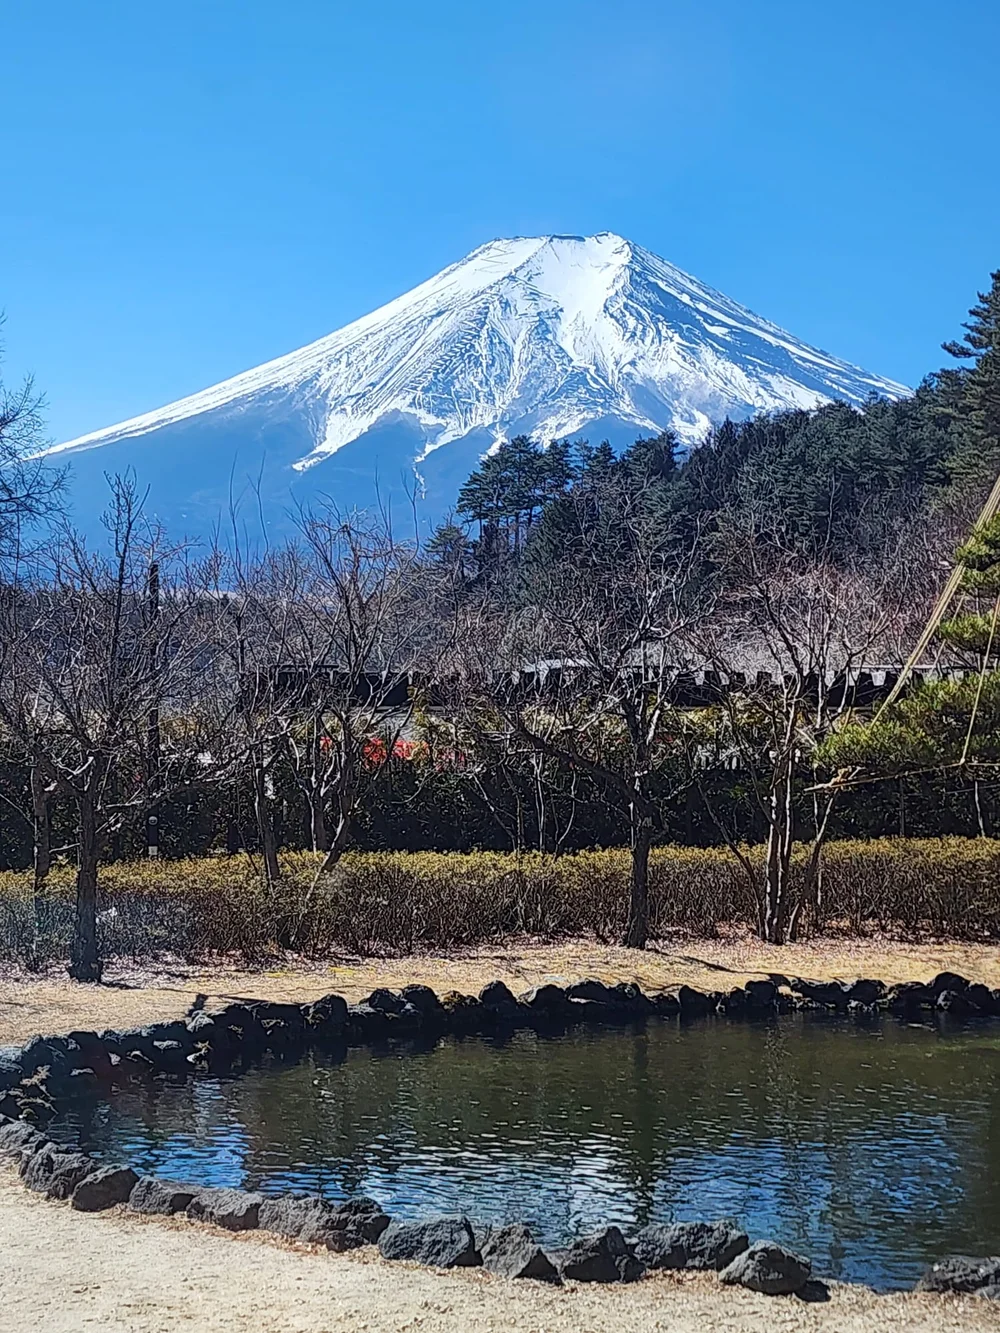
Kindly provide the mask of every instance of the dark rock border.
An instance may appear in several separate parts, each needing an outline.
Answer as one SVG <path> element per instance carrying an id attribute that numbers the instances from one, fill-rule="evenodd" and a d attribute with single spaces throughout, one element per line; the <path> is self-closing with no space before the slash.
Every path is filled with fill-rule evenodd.
<path id="1" fill-rule="evenodd" d="M 332 1050 L 399 1039 L 494 1035 L 529 1029 L 556 1033 L 578 1024 L 627 1025 L 655 1017 L 683 1022 L 716 1015 L 753 1021 L 796 1010 L 827 1010 L 863 1022 L 884 1011 L 904 1019 L 927 1015 L 1000 1017 L 1000 991 L 944 972 L 928 983 L 824 982 L 775 975 L 726 991 L 703 992 L 685 985 L 647 997 L 633 982 L 611 985 L 589 978 L 567 986 L 539 985 L 516 998 L 502 980 L 489 983 L 475 997 L 452 991 L 440 996 L 423 985 L 376 989 L 361 1003 L 349 1004 L 336 993 L 304 1005 L 257 1001 L 232 1003 L 214 1014 L 200 1010 L 186 1019 L 137 1028 L 33 1038 L 20 1048 L 0 1053 L 0 1156 L 16 1163 L 25 1186 L 92 1213 L 122 1204 L 141 1214 L 182 1215 L 230 1230 L 263 1229 L 338 1251 L 377 1243 L 383 1256 L 441 1267 L 482 1266 L 504 1277 L 605 1282 L 637 1281 L 650 1267 L 716 1270 L 721 1281 L 772 1294 L 807 1294 L 814 1287 L 810 1262 L 770 1241 L 753 1242 L 732 1222 L 653 1224 L 630 1241 L 613 1225 L 546 1254 L 522 1222 L 480 1228 L 465 1216 L 393 1221 L 374 1200 L 358 1197 L 336 1205 L 315 1195 L 271 1198 L 240 1190 L 203 1188 L 137 1174 L 129 1165 L 102 1163 L 51 1141 L 41 1128 L 77 1097 L 92 1096 L 104 1085 L 160 1075 L 184 1076 L 237 1070 L 265 1055 L 293 1060 L 309 1049 Z M 917 1285 L 928 1291 L 1000 1291 L 1000 1259 L 951 1256 L 934 1265 Z"/>

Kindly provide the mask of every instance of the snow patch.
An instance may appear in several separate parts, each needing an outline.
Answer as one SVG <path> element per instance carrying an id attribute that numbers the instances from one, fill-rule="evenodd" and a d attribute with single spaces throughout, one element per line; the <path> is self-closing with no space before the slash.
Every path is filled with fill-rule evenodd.
<path id="1" fill-rule="evenodd" d="M 497 441 L 522 431 L 547 440 L 585 434 L 589 423 L 610 418 L 645 432 L 671 427 L 690 445 L 722 417 L 818 405 L 836 398 L 861 405 L 872 391 L 897 399 L 910 391 L 811 347 L 670 264 L 612 232 L 589 237 L 554 236 L 495 240 L 395 300 L 321 340 L 155 411 L 53 447 L 52 453 L 90 449 L 221 411 L 240 411 L 251 425 L 265 410 L 270 418 L 306 408 L 316 427 L 311 447 L 292 465 L 301 472 L 332 456 L 379 424 L 399 417 L 416 424 L 421 441 L 413 463 L 479 430 Z"/>

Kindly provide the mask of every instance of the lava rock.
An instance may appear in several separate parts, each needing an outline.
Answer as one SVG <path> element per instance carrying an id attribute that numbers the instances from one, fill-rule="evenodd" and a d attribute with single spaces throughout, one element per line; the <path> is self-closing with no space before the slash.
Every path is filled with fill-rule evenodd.
<path id="1" fill-rule="evenodd" d="M 984 1287 L 978 1288 L 975 1294 L 979 1297 L 994 1301 L 1000 1301 L 1000 1284 L 994 1283 Z"/>
<path id="2" fill-rule="evenodd" d="M 630 1016 L 642 1016 L 651 1012 L 653 1008 L 652 1002 L 642 991 L 636 983 L 623 981 L 615 984 L 611 989 L 610 994 L 611 1001 L 614 1006 Z"/>
<path id="3" fill-rule="evenodd" d="M 249 1004 L 233 1003 L 213 1015 L 204 1014 L 203 1010 L 194 1012 L 189 1016 L 186 1026 L 193 1040 L 206 1040 L 226 1053 L 237 1049 L 241 1054 L 250 1055 L 260 1050 L 264 1043 L 264 1029 L 254 1010 Z M 200 1016 L 209 1019 L 209 1024 L 195 1023 Z"/>
<path id="4" fill-rule="evenodd" d="M 360 1196 L 338 1205 L 333 1204 L 319 1196 L 288 1195 L 273 1199 L 265 1199 L 259 1211 L 259 1226 L 286 1236 L 317 1244 L 324 1244 L 330 1250 L 343 1251 L 376 1242 L 391 1222 L 376 1201 Z"/>
<path id="5" fill-rule="evenodd" d="M 75 1043 L 87 1061 L 88 1065 L 92 1063 L 95 1057 L 102 1053 L 106 1054 L 106 1049 L 103 1041 L 96 1031 L 84 1030 L 74 1030 L 68 1034 L 67 1041 Z"/>
<path id="6" fill-rule="evenodd" d="M 479 1031 L 495 1022 L 498 1012 L 494 1009 L 487 1009 L 478 998 L 455 991 L 449 991 L 440 997 L 444 1020 L 450 1029 L 459 1033 L 471 1033 Z"/>
<path id="7" fill-rule="evenodd" d="M 556 1282 L 560 1280 L 558 1271 L 549 1258 L 534 1240 L 528 1227 L 522 1224 L 513 1224 L 489 1229 L 489 1234 L 481 1242 L 482 1267 L 500 1276 L 511 1279 L 524 1278 Z"/>
<path id="8" fill-rule="evenodd" d="M 677 993 L 680 1014 L 684 1017 L 700 1017 L 707 1016 L 713 1007 L 711 999 L 708 995 L 686 985 L 682 985 Z"/>
<path id="9" fill-rule="evenodd" d="M 791 979 L 790 990 L 824 1007 L 846 1010 L 849 998 L 849 988 L 838 982 L 819 982 L 800 979 Z"/>
<path id="10" fill-rule="evenodd" d="M 858 979 L 847 988 L 848 1004 L 857 1004 L 865 1006 L 875 1006 L 885 995 L 886 989 L 883 983 L 876 980 Z"/>
<path id="11" fill-rule="evenodd" d="M 185 1046 L 178 1042 L 172 1040 L 154 1041 L 154 1053 L 152 1060 L 154 1068 L 163 1072 L 174 1073 L 184 1072 L 189 1069 L 188 1056 L 190 1052 Z"/>
<path id="12" fill-rule="evenodd" d="M 119 1054 L 133 1058 L 142 1057 L 152 1062 L 154 1054 L 154 1044 L 155 1036 L 149 1028 L 128 1029 L 119 1035 Z"/>
<path id="13" fill-rule="evenodd" d="M 24 1071 L 18 1060 L 5 1056 L 0 1056 L 0 1094 L 18 1085 L 24 1076 Z"/>
<path id="14" fill-rule="evenodd" d="M 58 1110 L 51 1098 L 44 1094 L 32 1095 L 22 1089 L 15 1094 L 18 1106 L 18 1117 L 37 1125 L 46 1124 L 56 1116 Z"/>
<path id="15" fill-rule="evenodd" d="M 961 1255 L 950 1255 L 933 1264 L 917 1282 L 915 1289 L 919 1291 L 971 1293 L 1000 1283 L 1000 1257 L 993 1256 L 980 1258 Z"/>
<path id="16" fill-rule="evenodd" d="M 478 999 L 478 1012 L 482 1026 L 491 1030 L 513 1028 L 530 1022 L 530 1015 L 518 1002 L 508 987 L 501 980 L 487 983 L 481 990 Z"/>
<path id="17" fill-rule="evenodd" d="M 25 1076 L 31 1076 L 43 1067 L 56 1069 L 69 1067 L 66 1055 L 56 1039 L 47 1039 L 36 1036 L 23 1047 L 18 1061 Z"/>
<path id="18" fill-rule="evenodd" d="M 389 1031 L 389 1018 L 384 1012 L 371 1009 L 366 1003 L 348 1005 L 348 1033 L 353 1040 L 364 1042 L 378 1041 L 385 1038 Z"/>
<path id="19" fill-rule="evenodd" d="M 18 1152 L 30 1146 L 36 1146 L 47 1141 L 44 1135 L 31 1125 L 19 1119 L 9 1119 L 0 1125 L 0 1155 Z"/>
<path id="20" fill-rule="evenodd" d="M 321 1027 L 330 1032 L 340 1034 L 344 1032 L 348 1021 L 348 1004 L 340 994 L 331 993 L 319 999 L 308 1007 L 307 1022 L 312 1027 Z"/>
<path id="21" fill-rule="evenodd" d="M 996 1003 L 993 992 L 990 988 L 980 983 L 974 983 L 969 986 L 965 994 L 965 998 L 970 1007 L 981 1013 L 988 1015 L 994 1015 L 997 1011 Z"/>
<path id="22" fill-rule="evenodd" d="M 194 1220 L 210 1222 L 231 1231 L 252 1230 L 258 1227 L 260 1206 L 265 1202 L 261 1195 L 234 1189 L 204 1189 L 195 1194 L 186 1208 L 186 1215 Z"/>
<path id="23" fill-rule="evenodd" d="M 77 1184 L 70 1197 L 71 1208 L 81 1211 L 90 1212 L 101 1211 L 127 1201 L 139 1179 L 137 1173 L 129 1167 L 108 1165 L 100 1168 L 87 1176 Z"/>
<path id="24" fill-rule="evenodd" d="M 918 982 L 905 982 L 890 987 L 886 996 L 889 1009 L 895 1014 L 904 1015 L 912 1014 L 923 1008 L 933 1007 L 936 998 L 930 987 Z"/>
<path id="25" fill-rule="evenodd" d="M 246 1006 L 261 1024 L 279 1023 L 288 1028 L 304 1028 L 306 1020 L 306 1014 L 303 1007 L 292 1003 L 261 1001 L 254 1001 Z"/>
<path id="26" fill-rule="evenodd" d="M 92 1158 L 80 1153 L 39 1150 L 32 1156 L 25 1169 L 24 1182 L 29 1188 L 45 1193 L 46 1197 L 53 1199 L 68 1199 L 80 1181 L 95 1171 L 96 1165 Z"/>
<path id="27" fill-rule="evenodd" d="M 638 1235 L 634 1247 L 636 1257 L 650 1269 L 673 1269 L 722 1270 L 749 1247 L 748 1235 L 729 1222 L 719 1221 L 712 1223 L 697 1222 L 648 1225 Z"/>
<path id="28" fill-rule="evenodd" d="M 334 1207 L 322 1217 L 317 1216 L 311 1223 L 303 1227 L 299 1237 L 304 1241 L 324 1245 L 331 1250 L 341 1252 L 368 1244 L 377 1243 L 392 1221 L 376 1201 L 364 1196 L 359 1196 Z"/>
<path id="29" fill-rule="evenodd" d="M 172 1215 L 185 1212 L 197 1192 L 197 1189 L 152 1176 L 144 1176 L 137 1181 L 128 1198 L 128 1207 L 137 1213 L 159 1215 Z"/>
<path id="30" fill-rule="evenodd" d="M 412 1260 L 422 1264 L 444 1268 L 478 1266 L 482 1259 L 476 1248 L 472 1226 L 466 1217 L 449 1216 L 418 1222 L 392 1222 L 379 1239 L 379 1251 L 385 1259 Z"/>
<path id="31" fill-rule="evenodd" d="M 965 992 L 949 989 L 937 992 L 935 1008 L 938 1012 L 949 1013 L 956 1017 L 961 1017 L 969 1012 L 969 1005 L 967 1001 Z"/>
<path id="32" fill-rule="evenodd" d="M 121 1056 L 121 1034 L 118 1030 L 107 1029 L 101 1031 L 98 1035 L 102 1045 L 109 1055 Z"/>
<path id="33" fill-rule="evenodd" d="M 487 1008 L 498 1009 L 512 1009 L 517 1008 L 517 1001 L 507 985 L 503 981 L 496 980 L 484 985 L 479 994 L 480 1003 Z"/>
<path id="34" fill-rule="evenodd" d="M 403 987 L 400 993 L 405 1002 L 413 1007 L 424 1017 L 432 1017 L 440 1012 L 441 1006 L 440 1001 L 435 991 L 426 985 L 411 984 Z"/>
<path id="35" fill-rule="evenodd" d="M 571 983 L 566 989 L 565 994 L 569 999 L 590 1001 L 608 1004 L 612 1003 L 615 997 L 611 987 L 596 979 L 584 979 Z"/>
<path id="36" fill-rule="evenodd" d="M 604 1283 L 636 1281 L 645 1271 L 645 1266 L 636 1256 L 617 1226 L 610 1226 L 598 1233 L 575 1241 L 570 1247 L 554 1256 L 561 1276 L 579 1281 Z"/>
<path id="37" fill-rule="evenodd" d="M 532 1013 L 545 1017 L 564 1017 L 568 1008 L 567 992 L 555 985 L 550 983 L 530 988 L 519 997 L 520 1003 L 528 1008 Z"/>
<path id="38" fill-rule="evenodd" d="M 960 975 L 946 971 L 937 975 L 930 983 L 930 990 L 935 996 L 939 996 L 942 992 L 947 991 L 963 994 L 967 991 L 969 984 L 968 980 Z"/>
<path id="39" fill-rule="evenodd" d="M 757 1011 L 774 1009 L 778 995 L 778 990 L 775 984 L 769 980 L 752 980 L 747 982 L 744 990 L 747 1008 Z"/>
<path id="40" fill-rule="evenodd" d="M 66 1037 L 66 1056 L 70 1072 L 86 1069 L 92 1070 L 98 1077 L 107 1078 L 110 1073 L 109 1053 L 95 1031 L 74 1031 Z"/>
<path id="41" fill-rule="evenodd" d="M 80 1067 L 70 1070 L 64 1086 L 67 1093 L 72 1097 L 96 1095 L 100 1089 L 100 1081 L 97 1074 L 93 1069 Z"/>
<path id="42" fill-rule="evenodd" d="M 217 1023 L 215 1018 L 203 1011 L 198 1011 L 187 1019 L 186 1025 L 189 1035 L 199 1044 L 216 1040 L 221 1038 L 231 1030 L 221 1023 Z M 123 1044 L 119 1041 L 119 1048 Z M 121 1049 L 122 1054 L 127 1053 Z"/>
<path id="43" fill-rule="evenodd" d="M 680 1003 L 678 997 L 673 992 L 663 991 L 652 997 L 652 1004 L 655 1013 L 662 1017 L 669 1018 L 676 1018 L 680 1013 Z"/>
<path id="44" fill-rule="evenodd" d="M 406 999 L 387 988 L 376 988 L 367 998 L 364 1002 L 372 1009 L 387 1014 L 400 1014 L 406 1006 Z"/>
<path id="45" fill-rule="evenodd" d="M 185 1020 L 177 1020 L 153 1025 L 143 1030 L 155 1045 L 161 1042 L 175 1042 L 185 1046 L 190 1049 L 192 1045 L 189 1026 Z"/>
<path id="46" fill-rule="evenodd" d="M 43 1140 L 32 1146 L 32 1151 L 23 1153 L 18 1173 L 26 1187 L 36 1192 L 46 1192 L 56 1171 L 70 1159 L 80 1159 L 81 1155 L 68 1152 L 49 1140 Z M 86 1158 L 88 1167 L 93 1170 L 93 1163 Z"/>
<path id="47" fill-rule="evenodd" d="M 330 1209 L 330 1204 L 318 1195 L 285 1195 L 274 1198 L 265 1198 L 259 1207 L 258 1227 L 291 1238 L 298 1238 L 305 1226 L 310 1225 L 319 1217 L 325 1216 Z"/>
<path id="48" fill-rule="evenodd" d="M 769 1295 L 794 1294 L 806 1286 L 811 1276 L 811 1260 L 795 1254 L 772 1242 L 758 1241 L 738 1255 L 719 1275 L 723 1283 L 740 1286 Z"/>

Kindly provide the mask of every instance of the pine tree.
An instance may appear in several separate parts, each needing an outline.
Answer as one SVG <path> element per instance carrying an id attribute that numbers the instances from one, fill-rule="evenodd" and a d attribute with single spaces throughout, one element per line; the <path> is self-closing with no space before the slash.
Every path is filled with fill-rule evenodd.
<path id="1" fill-rule="evenodd" d="M 977 777 L 987 765 L 994 773 L 1000 764 L 1000 517 L 978 525 L 954 556 L 961 569 L 959 612 L 939 625 L 936 636 L 966 670 L 965 677 L 919 683 L 869 723 L 853 723 L 831 738 L 823 748 L 822 759 L 835 767 L 855 770 L 855 778 L 870 780 L 923 771 L 967 768 Z"/>
<path id="2" fill-rule="evenodd" d="M 979 294 L 977 304 L 971 308 L 962 340 L 944 343 L 944 351 L 966 365 L 942 371 L 939 378 L 946 404 L 955 422 L 958 441 L 950 462 L 950 472 L 957 483 L 980 487 L 991 485 L 1000 469 L 1000 269 L 991 274 L 991 290 Z"/>
<path id="3" fill-rule="evenodd" d="M 473 554 L 473 547 L 464 529 L 450 519 L 440 524 L 426 544 L 425 551 L 435 565 L 450 576 L 462 583 L 468 582 L 470 575 L 470 565 Z"/>

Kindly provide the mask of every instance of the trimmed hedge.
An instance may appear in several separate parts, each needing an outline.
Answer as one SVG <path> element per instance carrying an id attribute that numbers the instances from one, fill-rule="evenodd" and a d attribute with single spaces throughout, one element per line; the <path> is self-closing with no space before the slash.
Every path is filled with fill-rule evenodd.
<path id="1" fill-rule="evenodd" d="M 103 950 L 106 956 L 145 959 L 171 953 L 195 959 L 234 951 L 250 961 L 291 943 L 316 955 L 337 948 L 363 955 L 470 946 L 524 935 L 545 938 L 583 934 L 616 941 L 623 930 L 630 860 L 626 850 L 613 849 L 553 857 L 537 853 L 349 853 L 312 896 L 308 893 L 316 859 L 304 852 L 284 857 L 282 887 L 270 897 L 263 891 L 254 865 L 243 857 L 214 857 L 176 861 L 112 863 L 101 870 Z M 946 838 L 832 842 L 825 851 L 822 927 L 856 933 L 878 930 L 911 937 L 1000 938 L 1000 840 Z M 711 936 L 721 924 L 752 925 L 755 915 L 752 895 L 741 868 L 725 849 L 655 848 L 650 871 L 652 937 L 680 930 Z M 36 925 L 30 875 L 19 872 L 0 873 L 0 958 L 54 960 L 67 956 L 73 916 L 73 869 L 55 869 Z"/>

